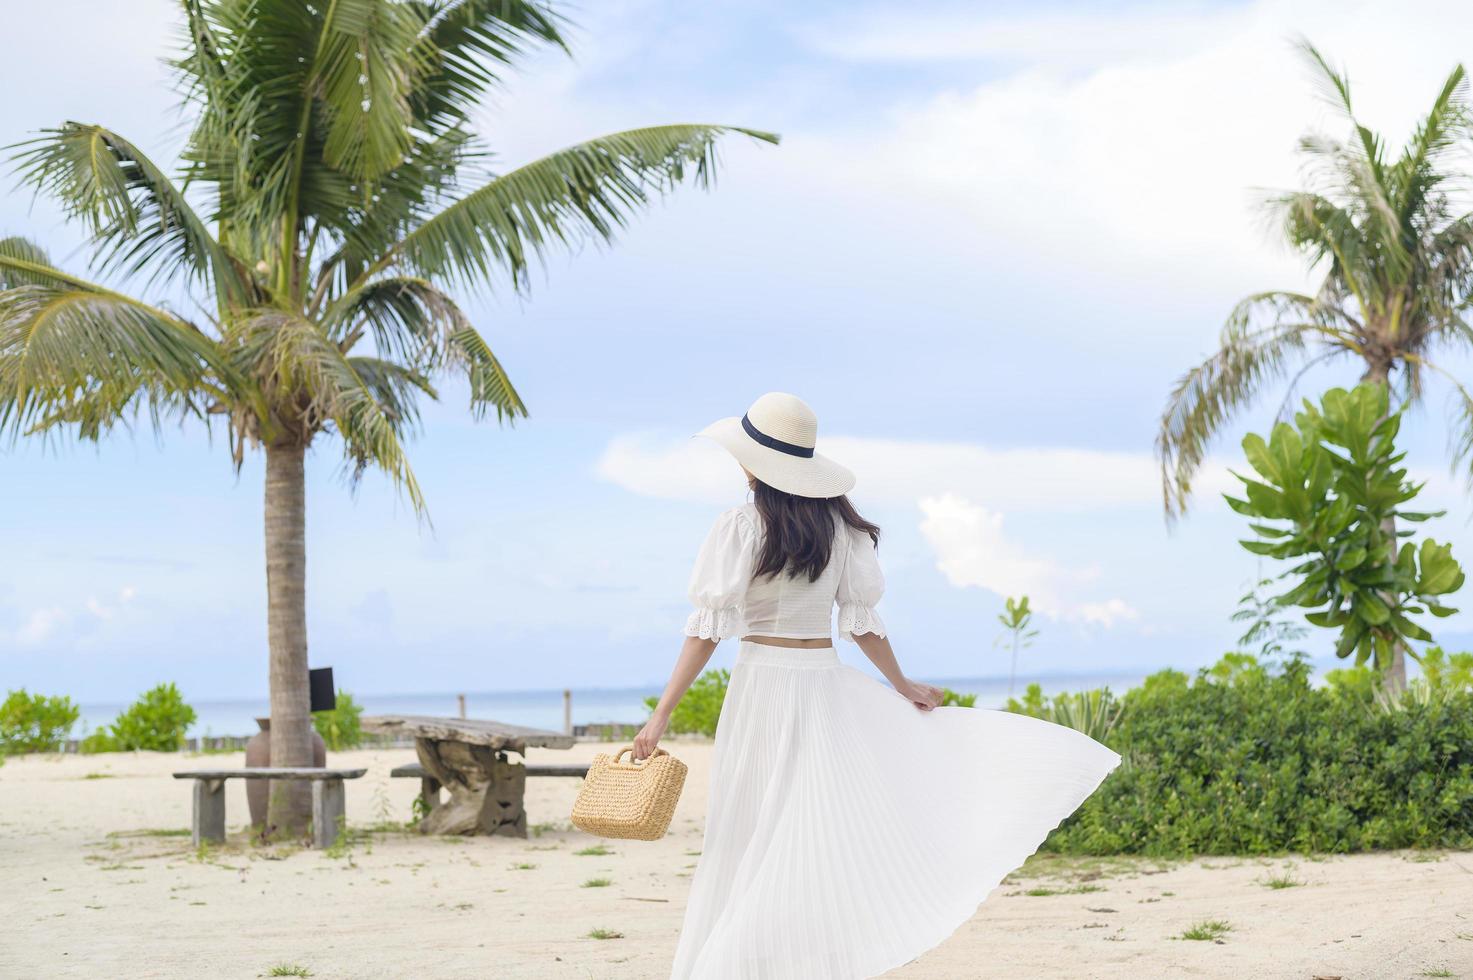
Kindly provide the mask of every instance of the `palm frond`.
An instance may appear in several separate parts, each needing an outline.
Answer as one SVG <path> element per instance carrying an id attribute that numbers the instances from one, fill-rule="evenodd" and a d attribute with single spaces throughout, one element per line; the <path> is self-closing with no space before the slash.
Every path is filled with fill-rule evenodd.
<path id="1" fill-rule="evenodd" d="M 349 350 L 360 334 L 366 331 L 373 339 L 376 351 L 414 366 L 414 370 L 427 373 L 448 370 L 464 373 L 470 385 L 472 415 L 478 419 L 494 409 L 499 422 L 527 416 L 526 408 L 501 363 L 458 305 L 428 280 L 407 275 L 378 279 L 345 295 L 323 314 L 331 337 L 340 337 L 339 346 Z"/>
<path id="2" fill-rule="evenodd" d="M 416 123 L 434 134 L 460 127 L 486 92 L 499 81 L 498 67 L 511 65 L 534 43 L 549 43 L 568 50 L 561 32 L 562 20 L 549 3 L 524 0 L 437 0 L 416 3 L 428 26 L 420 39 L 434 63 L 414 97 Z"/>
<path id="3" fill-rule="evenodd" d="M 146 270 L 166 280 L 177 278 L 212 283 L 225 303 L 242 303 L 248 295 L 239 267 L 221 247 L 169 177 L 125 138 L 100 126 L 70 122 L 14 147 L 21 179 L 56 200 L 70 216 L 84 220 L 98 249 L 94 257 L 98 268 L 131 274 Z"/>
<path id="4" fill-rule="evenodd" d="M 368 277 L 395 263 L 423 276 L 453 278 L 465 283 L 489 282 L 504 274 L 519 288 L 525 287 L 529 259 L 554 245 L 576 243 L 589 237 L 609 241 L 631 215 L 688 178 L 699 186 L 707 186 L 715 173 L 717 141 L 726 134 L 739 133 L 761 141 L 776 143 L 778 136 L 753 130 L 711 125 L 675 125 L 617 133 L 574 146 L 507 173 L 452 204 L 413 230 L 367 270 Z"/>
<path id="5" fill-rule="evenodd" d="M 400 377 L 388 379 L 375 358 L 356 362 L 368 365 L 368 377 L 360 373 L 355 364 L 315 323 L 287 312 L 262 309 L 232 324 L 226 338 L 236 369 L 255 378 L 278 413 L 271 423 L 304 443 L 316 432 L 328 426 L 338 431 L 355 480 L 370 466 L 385 471 L 423 517 L 426 505 L 401 440 L 414 424 L 417 415 L 405 412 L 404 399 L 410 394 L 412 370 L 402 368 Z M 393 395 L 387 402 L 379 400 L 387 394 Z"/>
<path id="6" fill-rule="evenodd" d="M 164 415 L 194 410 L 196 395 L 210 387 L 209 377 L 216 354 L 210 341 L 189 326 L 161 310 L 111 292 L 37 283 L 0 290 L 0 432 L 15 437 L 74 423 L 81 438 L 94 439 L 145 406 L 156 426 Z"/>
<path id="7" fill-rule="evenodd" d="M 63 288 L 88 288 L 91 284 L 69 275 L 52 265 L 50 258 L 43 248 L 27 239 L 17 236 L 0 239 L 0 291 L 26 285 L 39 285 Z"/>
<path id="8" fill-rule="evenodd" d="M 1238 410 L 1257 396 L 1266 385 L 1283 377 L 1292 358 L 1302 355 L 1310 339 L 1329 339 L 1334 344 L 1342 342 L 1330 316 L 1313 297 L 1286 293 L 1269 293 L 1249 298 L 1235 310 L 1223 329 L 1218 351 L 1184 375 L 1172 390 L 1161 419 L 1155 447 L 1161 466 L 1164 507 L 1169 521 L 1184 513 L 1194 477 L 1203 462 L 1211 440 Z"/>
<path id="9" fill-rule="evenodd" d="M 317 58 L 312 71 L 312 83 L 319 93 L 325 124 L 323 159 L 329 166 L 365 182 L 381 176 L 402 162 L 412 145 L 413 93 L 431 66 L 432 51 L 419 40 L 427 25 L 419 8 L 396 0 L 334 0 L 328 3 Z"/>
<path id="10" fill-rule="evenodd" d="M 451 335 L 449 346 L 452 362 L 460 365 L 465 371 L 469 380 L 471 409 L 475 419 L 484 418 L 489 410 L 494 410 L 499 422 L 527 416 L 527 408 L 512 384 L 508 375 L 484 339 L 467 321 Z"/>

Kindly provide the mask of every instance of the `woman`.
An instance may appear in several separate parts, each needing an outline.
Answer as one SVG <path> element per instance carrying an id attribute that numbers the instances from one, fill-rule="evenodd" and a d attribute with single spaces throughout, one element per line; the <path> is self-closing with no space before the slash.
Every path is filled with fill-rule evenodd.
<path id="1" fill-rule="evenodd" d="M 723 638 L 740 637 L 740 647 L 716 734 L 705 838 L 675 959 L 672 977 L 817 980 L 872 977 L 905 963 L 945 939 L 1093 791 L 1120 760 L 1114 752 L 1074 730 L 1002 711 L 937 707 L 942 692 L 902 673 L 875 607 L 884 588 L 876 554 L 880 528 L 862 518 L 845 496 L 855 482 L 849 470 L 814 452 L 817 424 L 810 408 L 792 395 L 773 393 L 758 399 L 744 417 L 724 419 L 702 431 L 733 454 L 746 474 L 754 501 L 721 515 L 703 546 L 692 577 L 687 639 L 657 708 L 634 742 L 636 760 L 652 754 L 677 704 Z M 835 604 L 840 636 L 857 644 L 894 690 L 839 662 L 829 636 Z"/>

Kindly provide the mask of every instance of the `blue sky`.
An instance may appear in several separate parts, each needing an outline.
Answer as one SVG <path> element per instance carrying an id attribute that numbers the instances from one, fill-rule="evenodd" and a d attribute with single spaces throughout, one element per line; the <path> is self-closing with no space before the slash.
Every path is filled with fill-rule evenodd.
<path id="1" fill-rule="evenodd" d="M 681 191 L 635 223 L 616 246 L 551 258 L 525 298 L 493 291 L 462 297 L 519 385 L 533 416 L 512 429 L 469 421 L 462 390 L 448 383 L 412 450 L 434 524 L 424 530 L 383 479 L 371 475 L 351 494 L 330 439 L 315 448 L 309 471 L 309 619 L 313 663 L 334 665 L 343 686 L 372 693 L 640 684 L 662 680 L 678 645 L 688 564 L 715 513 L 744 499 L 736 466 L 687 435 L 771 389 L 797 392 L 820 412 L 822 448 L 859 472 L 855 501 L 883 525 L 890 591 L 882 607 L 905 668 L 921 676 L 990 675 L 1006 669 L 992 643 L 1003 595 L 1029 591 L 1046 612 L 1027 666 L 1040 673 L 1202 666 L 1233 645 L 1232 606 L 1258 568 L 1235 544 L 1241 523 L 1208 491 L 1174 532 L 1164 526 L 1150 450 L 1157 416 L 1173 379 L 1210 350 L 1227 310 L 1244 293 L 1309 283 L 1307 271 L 1267 235 L 1253 207 L 1256 189 L 1296 184 L 1295 138 L 1314 126 L 1339 134 L 1287 41 L 1302 32 L 1350 66 L 1364 117 L 1399 140 L 1454 63 L 1470 58 L 1473 12 L 1459 4 L 1283 3 L 1134 5 L 912 4 L 898 21 L 891 5 L 628 1 L 575 8 L 575 57 L 536 55 L 484 111 L 479 127 L 506 166 L 605 131 L 677 120 L 731 123 L 782 132 L 780 148 L 731 141 L 715 192 Z M 266 683 L 259 457 L 234 476 L 222 439 L 173 428 L 118 435 L 100 447 L 23 445 L 0 453 L 0 675 L 6 685 L 118 700 L 167 678 L 198 698 L 264 695 Z M 177 150 L 182 125 L 161 59 L 174 41 L 173 3 L 55 2 L 10 25 L 0 76 L 19 97 L 0 105 L 0 140 L 69 119 L 105 123 L 167 160 Z M 1433 533 L 1472 555 L 1468 500 L 1444 464 L 1446 392 L 1436 389 L 1406 427 L 1413 463 L 1450 514 Z M 29 233 L 76 270 L 86 267 L 78 236 L 48 205 L 19 192 L 0 199 L 0 233 Z M 1203 489 L 1224 488 L 1240 436 L 1271 418 L 1276 396 L 1222 438 Z M 1348 363 L 1309 376 L 1302 391 L 1355 380 Z M 1471 628 L 1462 615 L 1442 625 L 1455 645 Z"/>

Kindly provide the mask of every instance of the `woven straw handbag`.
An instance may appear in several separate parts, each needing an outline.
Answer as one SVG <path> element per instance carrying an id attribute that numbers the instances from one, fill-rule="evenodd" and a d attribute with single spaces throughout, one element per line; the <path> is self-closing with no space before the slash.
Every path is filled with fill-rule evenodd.
<path id="1" fill-rule="evenodd" d="M 671 821 L 687 772 L 687 766 L 660 748 L 642 762 L 632 761 L 633 746 L 625 746 L 612 756 L 600 754 L 595 757 L 573 807 L 571 821 L 580 830 L 606 838 L 656 840 L 664 836 Z M 629 761 L 621 761 L 627 753 Z"/>

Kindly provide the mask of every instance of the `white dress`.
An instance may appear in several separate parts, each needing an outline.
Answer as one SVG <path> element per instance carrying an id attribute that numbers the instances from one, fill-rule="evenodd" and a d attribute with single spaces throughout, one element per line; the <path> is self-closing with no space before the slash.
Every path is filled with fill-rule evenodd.
<path id="1" fill-rule="evenodd" d="M 832 648 L 796 649 L 742 642 L 717 729 L 705 835 L 672 971 L 673 980 L 849 980 L 876 976 L 911 960 L 945 939 L 973 914 L 989 892 L 1038 848 L 1049 832 L 1082 803 L 1120 760 L 1117 754 L 1077 731 L 1005 711 L 944 707 L 924 714 L 887 686 L 840 662 Z M 874 608 L 884 581 L 869 537 L 840 525 L 829 565 L 817 582 L 782 575 L 753 582 L 761 519 L 750 504 L 723 514 L 709 535 L 692 576 L 689 634 L 716 639 L 741 636 L 828 637 L 835 603 L 841 636 L 886 632 Z"/>

